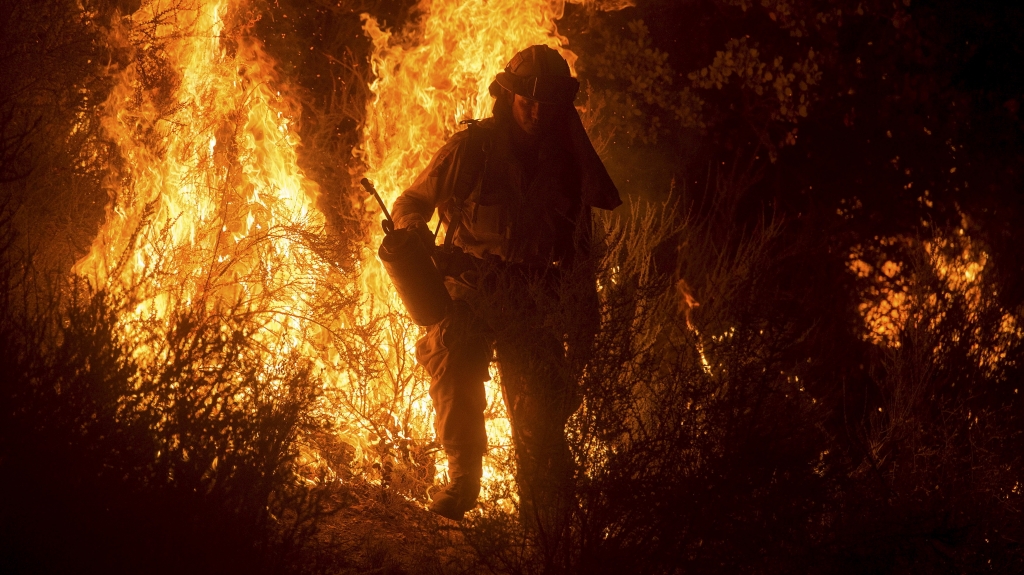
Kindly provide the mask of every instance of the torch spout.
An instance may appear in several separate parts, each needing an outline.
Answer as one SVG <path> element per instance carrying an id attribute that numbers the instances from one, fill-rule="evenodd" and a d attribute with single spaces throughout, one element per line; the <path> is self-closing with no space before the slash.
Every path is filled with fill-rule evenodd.
<path id="1" fill-rule="evenodd" d="M 386 219 L 382 224 L 385 232 L 389 233 L 395 229 L 395 224 L 383 200 L 373 185 L 365 176 L 360 182 L 366 191 L 374 197 L 380 206 Z"/>

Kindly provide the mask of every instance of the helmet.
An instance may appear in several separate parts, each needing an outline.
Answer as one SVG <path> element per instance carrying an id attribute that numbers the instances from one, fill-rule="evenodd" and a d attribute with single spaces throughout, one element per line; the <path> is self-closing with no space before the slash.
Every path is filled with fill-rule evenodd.
<path id="1" fill-rule="evenodd" d="M 502 72 L 498 73 L 495 80 L 490 86 L 489 91 L 496 98 L 501 88 L 528 98 L 547 103 L 568 104 L 572 103 L 579 88 L 579 82 L 571 76 L 568 64 L 556 50 L 543 45 L 533 45 L 515 55 Z"/>

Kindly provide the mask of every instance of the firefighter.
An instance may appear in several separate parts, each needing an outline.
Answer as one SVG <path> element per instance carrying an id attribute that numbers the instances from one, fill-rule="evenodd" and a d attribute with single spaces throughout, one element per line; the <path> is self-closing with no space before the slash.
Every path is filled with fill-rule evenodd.
<path id="1" fill-rule="evenodd" d="M 444 245 L 436 258 L 454 303 L 440 323 L 429 327 L 416 346 L 416 359 L 431 375 L 430 393 L 436 413 L 436 434 L 447 455 L 450 483 L 432 498 L 430 510 L 456 521 L 476 505 L 487 442 L 484 415 L 486 404 L 484 387 L 492 354 L 496 354 L 504 398 L 513 430 L 522 509 L 550 510 L 572 475 L 572 462 L 563 431 L 567 420 L 579 404 L 573 376 L 565 358 L 566 346 L 553 329 L 543 327 L 545 300 L 558 297 L 560 279 L 586 252 L 591 208 L 612 209 L 621 203 L 617 190 L 585 132 L 573 104 L 579 85 L 558 51 L 538 44 L 519 52 L 489 86 L 495 100 L 493 115 L 453 135 L 414 183 L 395 202 L 392 213 L 397 227 L 413 230 L 429 247 L 436 241 L 427 224 L 436 208 L 446 226 Z"/>

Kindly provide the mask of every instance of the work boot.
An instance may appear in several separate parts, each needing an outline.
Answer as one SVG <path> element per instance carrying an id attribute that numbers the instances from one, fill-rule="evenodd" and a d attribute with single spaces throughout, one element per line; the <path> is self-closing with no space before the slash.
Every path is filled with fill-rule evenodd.
<path id="1" fill-rule="evenodd" d="M 468 476 L 461 476 L 455 478 L 445 489 L 434 496 L 429 506 L 430 511 L 449 519 L 457 521 L 461 520 L 466 512 L 474 508 L 480 491 L 480 479 Z"/>
<path id="2" fill-rule="evenodd" d="M 462 519 L 464 514 L 475 506 L 480 490 L 480 483 L 482 475 L 482 463 L 483 451 L 475 449 L 459 449 L 452 447 L 445 447 L 448 463 L 448 470 L 451 481 L 447 487 L 433 497 L 429 509 L 433 512 L 450 519 L 458 521 Z"/>

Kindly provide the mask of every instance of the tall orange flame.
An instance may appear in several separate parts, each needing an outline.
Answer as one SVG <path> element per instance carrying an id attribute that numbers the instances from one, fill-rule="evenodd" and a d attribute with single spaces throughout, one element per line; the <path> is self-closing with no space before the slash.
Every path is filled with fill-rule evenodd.
<path id="1" fill-rule="evenodd" d="M 298 138 L 293 126 L 299 117 L 300 105 L 281 91 L 273 60 L 248 32 L 245 0 L 151 0 L 115 27 L 110 42 L 134 51 L 129 65 L 118 73 L 117 84 L 104 106 L 104 131 L 120 150 L 123 166 L 109 184 L 114 199 L 89 254 L 77 263 L 76 271 L 97 286 L 139 303 L 134 311 L 121 318 L 125 334 L 136 342 L 136 359 L 144 365 L 162 361 L 146 343 L 170 325 L 172 311 L 199 307 L 212 314 L 241 313 L 261 328 L 252 334 L 252 347 L 261 351 L 266 374 L 274 374 L 273 365 L 295 352 L 312 361 L 323 381 L 343 387 L 353 379 L 332 336 L 343 319 L 316 317 L 315 305 L 347 278 L 313 250 L 305 239 L 322 233 L 325 219 L 315 204 L 319 188 L 297 165 Z M 360 448 L 364 444 L 355 436 L 345 439 Z M 333 414 L 340 422 L 349 415 Z"/>
<path id="2" fill-rule="evenodd" d="M 126 67 L 105 106 L 104 130 L 120 149 L 125 163 L 121 180 L 111 184 L 114 200 L 90 253 L 77 264 L 75 271 L 93 280 L 98 287 L 135 290 L 140 316 L 164 318 L 170 304 L 205 305 L 213 310 L 227 306 L 243 306 L 266 315 L 260 337 L 270 353 L 288 352 L 319 327 L 306 320 L 305 302 L 330 273 L 320 259 L 294 240 L 296 230 L 323 226 L 323 216 L 313 207 L 319 188 L 297 168 L 296 137 L 289 127 L 299 108 L 274 90 L 273 64 L 256 41 L 239 34 L 230 50 L 223 42 L 227 2 L 164 3 L 158 0 L 144 4 L 115 35 L 168 66 L 161 83 L 142 77 L 153 72 L 138 64 Z M 139 39 L 146 35 L 159 47 Z"/>
<path id="3" fill-rule="evenodd" d="M 141 319 L 169 322 L 170 310 L 199 305 L 211 311 L 240 308 L 259 316 L 262 328 L 254 335 L 269 364 L 292 351 L 313 359 L 334 397 L 351 398 L 356 386 L 371 387 L 362 404 L 389 405 L 394 433 L 406 440 L 428 441 L 432 436 L 432 411 L 428 401 L 426 373 L 409 368 L 418 330 L 406 321 L 373 324 L 388 334 L 367 343 L 387 366 L 379 381 L 366 381 L 365 371 L 346 363 L 333 334 L 355 324 L 370 324 L 400 306 L 376 259 L 369 254 L 357 270 L 337 270 L 302 241 L 303 234 L 320 232 L 325 221 L 315 205 L 319 187 L 298 168 L 295 123 L 299 115 L 299 104 L 280 92 L 273 61 L 238 21 L 246 0 L 149 0 L 114 33 L 112 40 L 146 53 L 119 73 L 118 83 L 105 105 L 104 130 L 120 149 L 125 165 L 110 186 L 114 199 L 90 253 L 78 263 L 75 270 L 101 288 L 128 293 L 140 304 L 124 321 L 126 333 L 141 328 Z M 373 17 L 364 15 L 364 29 L 373 41 L 373 100 L 368 105 L 363 144 L 355 153 L 389 204 L 416 176 L 463 119 L 487 116 L 491 105 L 487 86 L 513 54 L 529 45 L 544 44 L 560 49 L 571 65 L 576 59 L 554 25 L 564 9 L 564 0 L 422 0 L 419 20 L 401 32 L 384 31 Z M 349 282 L 356 271 L 367 303 L 342 318 L 317 318 L 314 307 L 326 285 Z M 379 433 L 360 425 L 351 400 L 328 404 L 341 439 L 356 447 L 356 459 L 369 462 Z M 492 409 L 488 426 L 495 457 L 506 457 L 510 434 L 495 383 L 488 391 Z M 489 463 L 484 489 L 510 481 Z M 160 362 L 142 345 L 136 350 L 140 361 Z M 155 83 L 147 62 L 165 75 Z M 378 245 L 380 236 L 369 238 L 368 246 Z"/>

